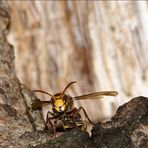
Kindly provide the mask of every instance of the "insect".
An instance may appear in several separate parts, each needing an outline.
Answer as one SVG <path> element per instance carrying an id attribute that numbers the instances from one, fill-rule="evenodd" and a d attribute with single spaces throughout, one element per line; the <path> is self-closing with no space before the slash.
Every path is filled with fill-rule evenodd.
<path id="1" fill-rule="evenodd" d="M 58 129 L 66 130 L 75 128 L 76 127 L 83 128 L 81 129 L 86 129 L 86 127 L 85 123 L 82 119 L 81 114 L 80 116 L 80 111 L 83 111 L 85 118 L 87 118 L 90 123 L 94 125 L 95 123 L 92 122 L 88 116 L 84 108 L 81 106 L 78 108 L 74 107 L 73 102 L 74 104 L 74 100 L 96 99 L 99 99 L 103 97 L 104 96 L 115 96 L 119 93 L 115 91 L 106 91 L 96 92 L 79 96 L 72 97 L 68 95 L 65 94 L 66 90 L 74 83 L 77 83 L 74 81 L 70 83 L 69 83 L 61 93 L 56 93 L 55 95 L 51 95 L 51 94 L 46 92 L 42 90 L 35 90 L 32 92 L 38 92 L 46 94 L 50 96 L 51 97 L 50 101 L 44 101 L 36 100 L 32 105 L 32 109 L 35 110 L 41 108 L 42 108 L 42 106 L 50 104 L 52 109 L 52 111 L 48 111 L 46 119 L 45 128 L 45 130 L 51 130 L 51 134 L 55 134 Z"/>

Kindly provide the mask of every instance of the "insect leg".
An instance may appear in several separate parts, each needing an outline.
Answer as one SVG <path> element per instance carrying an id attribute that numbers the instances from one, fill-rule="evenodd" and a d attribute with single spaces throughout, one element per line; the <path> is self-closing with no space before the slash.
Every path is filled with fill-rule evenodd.
<path id="1" fill-rule="evenodd" d="M 71 111 L 70 115 L 72 118 L 72 120 L 74 127 L 77 127 L 77 125 L 74 118 L 76 117 L 77 113 L 77 108 L 75 108 Z"/>
<path id="2" fill-rule="evenodd" d="M 55 119 L 55 116 L 52 112 L 48 111 L 47 114 L 46 119 L 45 126 L 44 130 L 48 130 L 49 129 L 48 124 L 49 122 L 51 129 L 51 133 L 54 133 L 54 129 L 53 125 L 51 121 L 51 119 Z M 48 114 L 52 115 L 52 117 L 49 117 Z"/>
<path id="3" fill-rule="evenodd" d="M 73 126 L 76 127 L 77 127 L 76 123 L 74 119 L 75 118 L 72 118 Z"/>
<path id="4" fill-rule="evenodd" d="M 77 113 L 78 113 L 82 110 L 83 111 L 85 116 L 92 125 L 94 125 L 96 124 L 92 122 L 88 116 L 88 115 L 85 110 L 81 105 L 77 110 L 76 114 Z"/>
<path id="5" fill-rule="evenodd" d="M 74 108 L 71 113 L 71 114 L 73 118 L 74 121 L 74 119 L 79 113 L 81 109 L 82 108 L 76 109 L 78 108 Z M 83 123 L 82 127 L 86 132 L 87 126 L 87 124 L 84 120 Z M 81 116 L 81 115 L 80 114 L 80 116 Z M 85 123 L 84 124 L 84 122 L 85 122 Z"/>

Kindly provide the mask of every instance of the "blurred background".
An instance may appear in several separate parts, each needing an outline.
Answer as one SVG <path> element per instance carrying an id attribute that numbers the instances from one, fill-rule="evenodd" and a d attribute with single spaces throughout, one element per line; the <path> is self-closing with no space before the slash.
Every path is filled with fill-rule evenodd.
<path id="1" fill-rule="evenodd" d="M 14 46 L 15 52 L 15 66 L 17 75 L 21 82 L 32 90 L 37 89 L 41 89 L 52 94 L 62 91 L 69 82 L 74 81 L 78 81 L 66 91 L 67 93 L 73 96 L 85 94 L 97 91 L 114 90 L 118 91 L 119 95 L 116 97 L 105 97 L 101 100 L 95 100 L 79 101 L 75 102 L 75 106 L 83 106 L 93 121 L 104 121 L 109 119 L 115 114 L 117 107 L 135 97 L 141 95 L 148 96 L 148 12 L 148 1 L 105 1 L 69 1 L 63 1 L 9 1 L 12 13 L 11 20 L 11 26 L 8 40 Z M 44 100 L 48 100 L 50 97 L 37 94 L 40 99 Z M 48 108 L 44 108 L 46 113 Z"/>

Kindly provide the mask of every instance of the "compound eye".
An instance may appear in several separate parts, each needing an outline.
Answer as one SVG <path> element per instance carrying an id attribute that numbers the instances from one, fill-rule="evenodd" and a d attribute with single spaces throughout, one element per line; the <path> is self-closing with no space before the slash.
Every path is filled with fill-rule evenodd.
<path id="1" fill-rule="evenodd" d="M 66 96 L 68 95 L 64 95 L 63 98 L 64 102 L 66 102 L 68 97 Z"/>
<path id="2" fill-rule="evenodd" d="M 55 100 L 51 99 L 51 104 L 54 108 L 55 106 Z"/>

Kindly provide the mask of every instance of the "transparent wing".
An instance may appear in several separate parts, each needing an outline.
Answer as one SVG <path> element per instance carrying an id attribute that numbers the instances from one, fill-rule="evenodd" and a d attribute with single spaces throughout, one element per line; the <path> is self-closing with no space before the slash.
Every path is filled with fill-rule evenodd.
<path id="1" fill-rule="evenodd" d="M 119 93 L 116 91 L 102 91 L 100 92 L 96 92 L 84 95 L 74 97 L 75 100 L 79 100 L 88 99 L 100 99 L 104 97 L 102 96 L 115 96 Z"/>
<path id="2" fill-rule="evenodd" d="M 32 109 L 35 110 L 43 108 L 42 107 L 42 106 L 47 105 L 51 104 L 50 103 L 50 101 L 46 101 L 36 100 L 32 103 Z"/>

